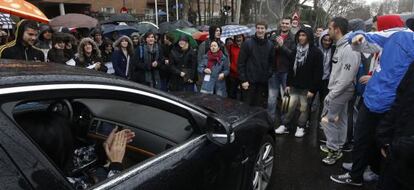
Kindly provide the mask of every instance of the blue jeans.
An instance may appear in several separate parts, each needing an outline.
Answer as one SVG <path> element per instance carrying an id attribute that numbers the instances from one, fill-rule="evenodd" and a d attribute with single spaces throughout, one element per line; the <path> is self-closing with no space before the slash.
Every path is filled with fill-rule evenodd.
<path id="1" fill-rule="evenodd" d="M 280 93 L 280 87 L 282 86 L 283 89 L 287 88 L 286 87 L 287 73 L 285 72 L 274 72 L 271 78 L 269 79 L 268 84 L 268 102 L 267 109 L 269 114 L 271 118 L 275 123 L 276 119 L 276 111 L 277 99 Z"/>

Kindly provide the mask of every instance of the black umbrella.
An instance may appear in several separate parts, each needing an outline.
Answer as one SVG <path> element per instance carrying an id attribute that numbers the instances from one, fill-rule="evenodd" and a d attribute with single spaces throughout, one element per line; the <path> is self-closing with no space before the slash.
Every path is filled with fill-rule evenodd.
<path id="1" fill-rule="evenodd" d="M 114 32 L 117 32 L 118 36 L 120 36 L 124 35 L 129 36 L 133 33 L 135 32 L 139 32 L 136 28 L 126 25 L 120 25 L 116 26 L 112 26 L 105 29 L 104 28 L 103 35 L 106 37 L 111 38 Z"/>
<path id="2" fill-rule="evenodd" d="M 160 24 L 159 27 L 159 32 L 161 33 L 165 33 L 173 31 L 177 29 L 187 28 L 191 28 L 195 26 L 194 25 L 188 21 L 184 20 L 176 20 L 178 21 L 170 22 L 165 22 Z"/>
<path id="3" fill-rule="evenodd" d="M 149 22 L 141 22 L 137 24 L 134 24 L 133 27 L 134 27 L 142 33 L 151 32 L 158 33 L 158 26 L 153 23 Z"/>
<path id="4" fill-rule="evenodd" d="M 101 22 L 105 24 L 109 23 L 126 22 L 137 22 L 136 18 L 129 14 L 123 13 L 117 13 L 119 14 L 115 14 L 110 17 L 107 21 L 106 21 Z"/>
<path id="5" fill-rule="evenodd" d="M 194 27 L 194 25 L 188 21 L 184 20 L 176 20 L 178 21 L 174 21 L 173 23 L 176 27 L 181 28 Z"/>
<path id="6" fill-rule="evenodd" d="M 173 31 L 176 29 L 178 29 L 177 25 L 176 27 L 172 22 L 164 22 L 160 24 L 159 27 L 159 33 L 163 33 L 161 34 Z"/>

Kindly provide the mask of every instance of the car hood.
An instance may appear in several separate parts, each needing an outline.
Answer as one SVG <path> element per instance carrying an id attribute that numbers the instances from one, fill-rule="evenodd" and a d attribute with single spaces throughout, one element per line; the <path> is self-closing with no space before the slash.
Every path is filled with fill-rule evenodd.
<path id="1" fill-rule="evenodd" d="M 251 107 L 241 102 L 234 100 L 214 95 L 212 95 L 199 93 L 177 92 L 172 93 L 172 94 L 191 103 L 217 114 L 219 118 L 229 123 L 229 124 L 233 124 L 249 117 L 265 111 L 263 108 L 257 107 Z"/>

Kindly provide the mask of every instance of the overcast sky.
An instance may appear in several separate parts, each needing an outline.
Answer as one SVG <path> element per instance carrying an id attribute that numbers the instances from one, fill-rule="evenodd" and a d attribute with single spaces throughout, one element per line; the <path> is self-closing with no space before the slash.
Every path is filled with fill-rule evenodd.
<path id="1" fill-rule="evenodd" d="M 380 0 L 365 0 L 365 3 L 368 4 L 372 3 L 373 2 L 382 1 Z"/>

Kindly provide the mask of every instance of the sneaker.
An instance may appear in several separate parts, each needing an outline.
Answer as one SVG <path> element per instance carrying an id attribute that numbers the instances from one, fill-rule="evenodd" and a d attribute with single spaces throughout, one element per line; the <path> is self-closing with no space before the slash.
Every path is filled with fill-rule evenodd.
<path id="1" fill-rule="evenodd" d="M 353 145 L 351 143 L 347 143 L 343 146 L 342 151 L 347 152 L 351 152 L 353 148 Z"/>
<path id="2" fill-rule="evenodd" d="M 352 169 L 352 167 L 353 163 L 345 163 L 345 161 L 342 165 L 342 168 L 348 171 L 351 171 Z"/>
<path id="3" fill-rule="evenodd" d="M 300 127 L 297 127 L 295 134 L 296 135 L 294 136 L 299 138 L 304 136 L 305 135 L 304 128 Z"/>
<path id="4" fill-rule="evenodd" d="M 280 125 L 276 130 L 275 128 L 275 133 L 278 134 L 288 134 L 289 132 L 285 126 L 284 125 Z"/>
<path id="5" fill-rule="evenodd" d="M 343 184 L 347 184 L 355 186 L 362 186 L 362 182 L 360 182 L 352 180 L 352 179 L 349 173 L 347 171 L 347 173 L 340 175 L 332 175 L 331 174 L 330 179 L 333 181 L 337 183 Z"/>
<path id="6" fill-rule="evenodd" d="M 379 175 L 378 175 L 371 170 L 369 166 L 368 166 L 364 172 L 363 174 L 363 178 L 365 182 L 374 182 L 379 180 Z"/>
<path id="7" fill-rule="evenodd" d="M 322 144 L 321 146 L 320 144 L 320 149 L 322 152 L 329 153 L 330 151 L 328 147 L 324 144 Z"/>
<path id="8" fill-rule="evenodd" d="M 322 158 L 322 162 L 328 165 L 334 165 L 337 161 L 338 160 L 343 156 L 343 153 L 340 151 L 334 151 L 330 150 L 328 154 L 328 156 L 323 159 Z"/>

